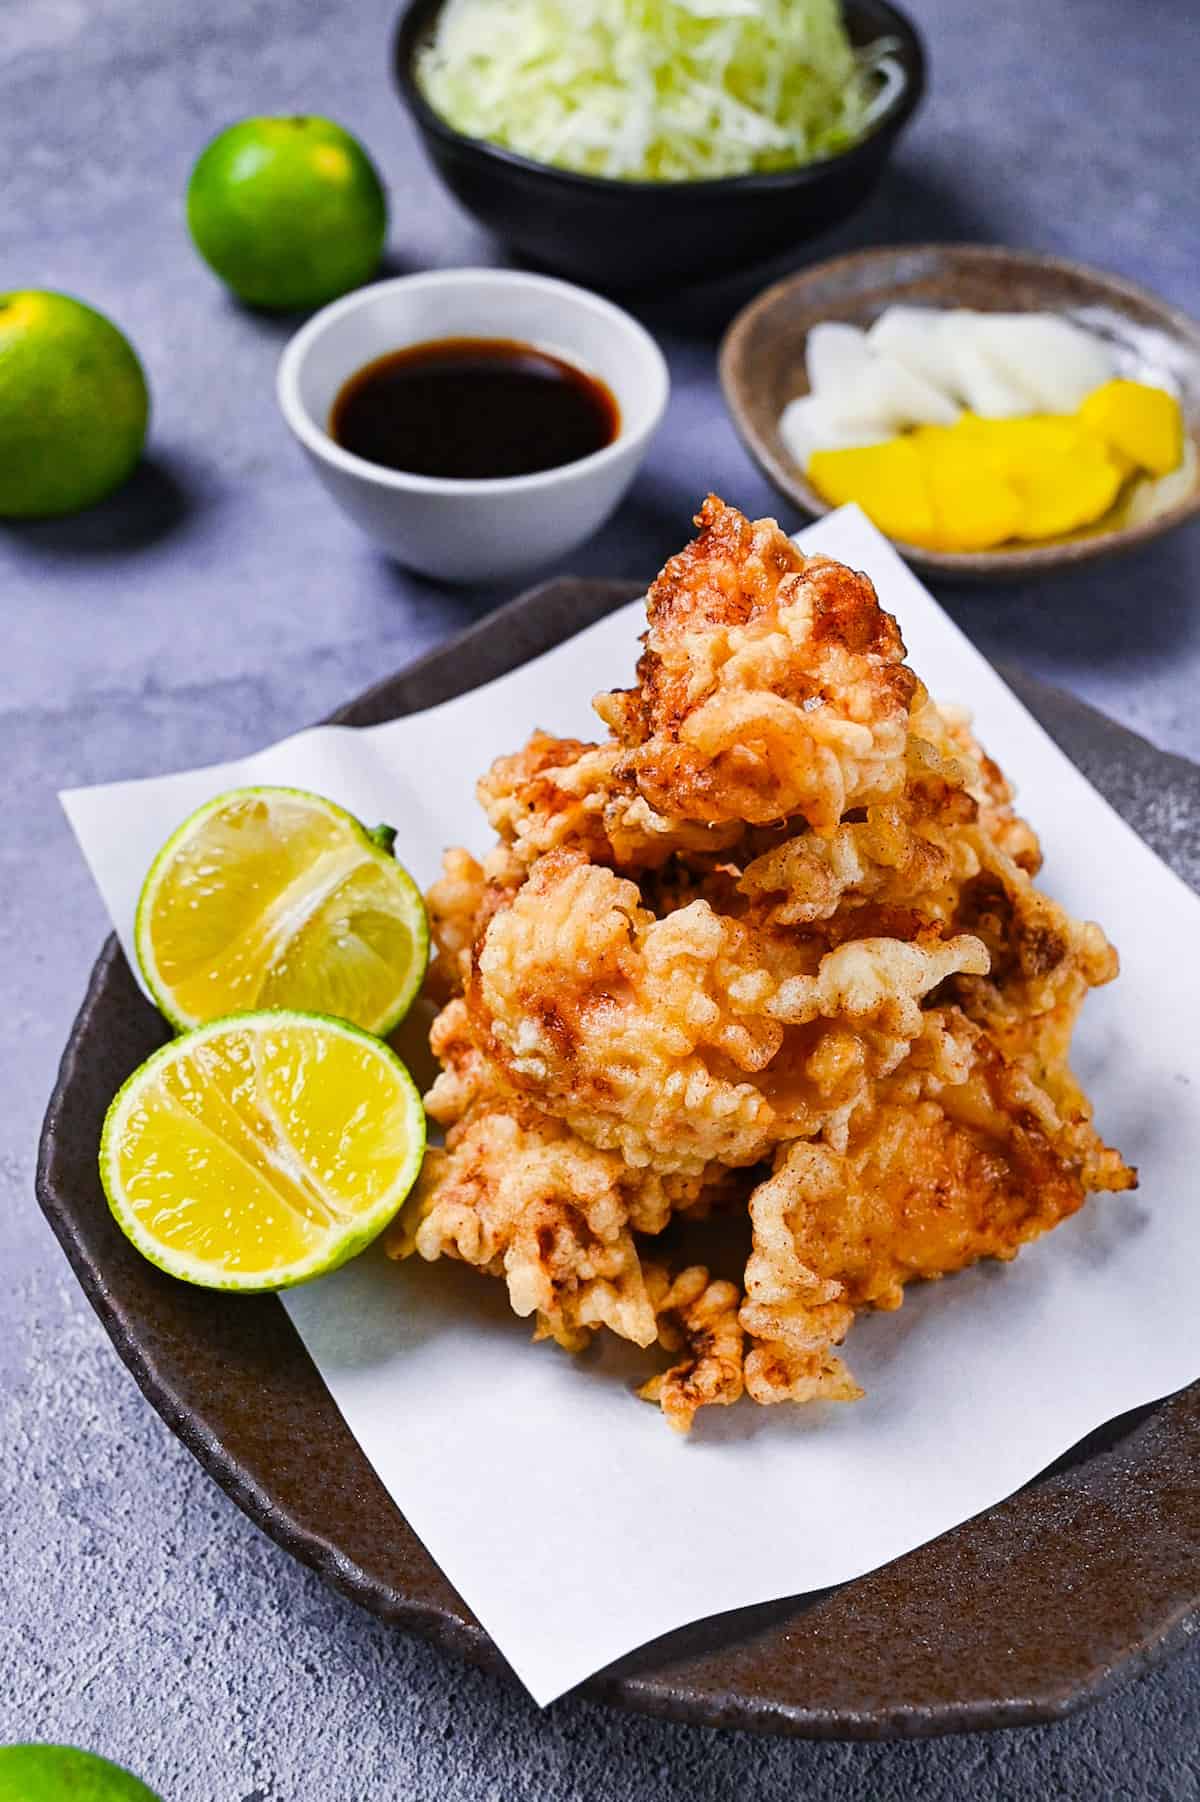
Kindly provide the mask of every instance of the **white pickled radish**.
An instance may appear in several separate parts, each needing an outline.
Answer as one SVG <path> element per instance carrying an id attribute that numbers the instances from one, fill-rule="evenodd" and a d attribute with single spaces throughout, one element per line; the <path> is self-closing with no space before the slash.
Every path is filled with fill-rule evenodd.
<path id="1" fill-rule="evenodd" d="M 950 426 L 959 418 L 961 409 L 949 395 L 889 354 L 879 352 L 872 356 L 850 391 L 838 401 L 846 418 L 885 419 L 896 433 L 919 424 Z"/>
<path id="2" fill-rule="evenodd" d="M 868 330 L 867 339 L 872 348 L 893 357 L 918 377 L 960 402 L 964 397 L 958 392 L 956 369 L 937 328 L 944 316 L 942 310 L 896 305 L 885 309 Z"/>
<path id="3" fill-rule="evenodd" d="M 877 442 L 919 425 L 952 426 L 964 406 L 983 418 L 1021 417 L 1034 413 L 1073 414 L 1089 394 L 1115 374 L 1115 359 L 1104 341 L 1056 313 L 992 313 L 899 305 L 886 308 L 865 333 L 855 326 L 833 321 L 816 324 L 808 334 L 806 357 L 811 393 L 787 408 L 779 429 L 796 460 L 804 465 L 815 449 L 851 448 Z"/>
<path id="4" fill-rule="evenodd" d="M 810 331 L 805 352 L 810 392 L 823 403 L 819 413 L 813 414 L 861 443 L 860 424 L 888 426 L 893 434 L 913 424 L 953 424 L 960 410 L 954 401 L 904 364 L 872 347 L 865 333 L 853 326 L 838 322 L 822 322 Z"/>
<path id="5" fill-rule="evenodd" d="M 810 457 L 817 450 L 851 449 L 884 441 L 894 435 L 894 428 L 884 421 L 848 420 L 832 407 L 827 398 L 809 394 L 795 399 L 786 406 L 779 420 L 780 437 L 792 458 L 802 469 L 806 468 Z"/>
<path id="6" fill-rule="evenodd" d="M 1066 319 L 1050 314 L 979 314 L 978 335 L 981 350 L 1005 380 L 1024 393 L 1032 411 L 1051 413 L 1074 413 L 1088 395 L 1115 375 L 1115 359 L 1104 341 Z"/>
<path id="7" fill-rule="evenodd" d="M 956 386 L 969 410 L 983 418 L 1001 418 L 1027 415 L 1031 410 L 1028 394 L 1007 378 L 985 353 L 980 339 L 978 314 L 963 310 L 943 314 L 938 327 L 938 333 L 955 372 Z"/>
<path id="8" fill-rule="evenodd" d="M 821 322 L 810 329 L 806 343 L 806 367 L 810 390 L 817 395 L 833 394 L 853 384 L 869 361 L 871 354 L 865 333 L 858 328 L 842 322 Z"/>

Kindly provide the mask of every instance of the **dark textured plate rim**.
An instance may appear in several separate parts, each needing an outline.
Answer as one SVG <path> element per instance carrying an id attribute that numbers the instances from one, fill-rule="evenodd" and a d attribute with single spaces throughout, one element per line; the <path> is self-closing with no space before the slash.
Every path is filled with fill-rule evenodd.
<path id="1" fill-rule="evenodd" d="M 999 245 L 929 242 L 870 248 L 809 265 L 773 283 L 747 303 L 732 319 L 722 338 L 718 359 L 720 383 L 727 408 L 742 444 L 777 491 L 813 520 L 833 511 L 795 466 L 779 457 L 753 421 L 743 400 L 739 361 L 752 327 L 783 295 L 827 279 L 906 259 L 940 255 L 982 267 L 1023 267 L 1091 285 L 1106 292 L 1114 302 L 1146 310 L 1200 359 L 1200 323 L 1172 304 L 1126 278 L 1070 259 Z M 1189 496 L 1151 519 L 1078 538 L 991 552 L 940 552 L 892 538 L 896 550 L 914 569 L 962 580 L 1008 582 L 1123 555 L 1200 516 L 1200 475 Z"/>
<path id="2" fill-rule="evenodd" d="M 1025 1669 L 1007 1692 L 919 1703 L 897 1702 L 859 1707 L 757 1693 L 743 1684 L 714 1690 L 688 1686 L 686 1640 L 716 1631 L 718 1661 L 743 1643 L 737 1624 L 744 1614 L 750 1637 L 788 1644 L 790 1632 L 775 1619 L 784 1609 L 805 1610 L 812 1599 L 796 1598 L 700 1623 L 639 1650 L 581 1686 L 578 1693 L 639 1712 L 708 1727 L 736 1727 L 822 1739 L 896 1739 L 1047 1722 L 1073 1712 L 1159 1660 L 1191 1637 L 1200 1618 L 1200 1583 L 1178 1581 L 1150 1627 L 1105 1654 L 1079 1647 L 1071 1674 Z M 59 1166 L 65 1120 L 88 1053 L 88 1042 L 116 974 L 130 981 L 121 949 L 111 935 L 98 958 L 62 1058 L 40 1139 L 36 1184 L 39 1204 L 112 1343 L 147 1399 L 213 1479 L 266 1534 L 334 1588 L 378 1617 L 411 1630 L 471 1662 L 512 1677 L 504 1658 L 463 1606 L 432 1607 L 384 1583 L 342 1552 L 334 1540 L 305 1525 L 244 1469 L 157 1369 L 138 1324 L 87 1252 L 72 1197 L 63 1190 Z M 397 716 L 396 692 L 401 681 L 429 687 L 425 706 L 476 684 L 458 684 L 452 672 L 473 647 L 510 636 L 520 647 L 523 628 L 562 587 L 592 594 L 591 613 L 551 642 L 557 642 L 639 593 L 639 584 L 565 581 L 528 592 L 401 671 L 368 689 L 331 716 L 329 723 L 366 724 Z M 990 1525 L 1021 1518 L 1012 1512 L 1054 1502 L 1072 1472 L 1055 1468 L 1033 1485 L 889 1566 L 816 1599 L 817 1606 L 921 1560 L 932 1570 L 953 1546 L 980 1539 Z M 1200 1385 L 1138 1412 L 1141 1425 L 1123 1442 L 1119 1422 L 1091 1437 L 1099 1446 L 1079 1468 L 1102 1470 L 1138 1487 L 1141 1467 L 1129 1452 L 1144 1424 L 1180 1417 L 1188 1448 L 1200 1449 Z M 1092 712 L 1081 703 L 1006 672 L 1026 700 L 1040 693 L 1082 716 Z M 532 647 L 508 659 L 511 668 L 549 647 L 535 638 Z M 298 1337 L 289 1330 L 298 1359 L 310 1364 Z"/>
<path id="3" fill-rule="evenodd" d="M 445 145 L 483 157 L 516 173 L 543 178 L 570 191 L 663 198 L 667 195 L 698 197 L 714 194 L 785 193 L 818 184 L 827 174 L 849 168 L 898 135 L 911 118 L 923 98 L 927 79 L 927 58 L 922 37 L 913 21 L 891 0 L 866 0 L 869 10 L 880 15 L 888 32 L 900 40 L 906 60 L 901 88 L 861 138 L 830 156 L 774 172 L 681 181 L 659 182 L 591 175 L 541 162 L 486 139 L 472 137 L 453 126 L 428 103 L 418 85 L 412 65 L 417 45 L 445 0 L 408 0 L 398 17 L 393 36 L 392 64 L 396 88 L 420 127 Z"/>

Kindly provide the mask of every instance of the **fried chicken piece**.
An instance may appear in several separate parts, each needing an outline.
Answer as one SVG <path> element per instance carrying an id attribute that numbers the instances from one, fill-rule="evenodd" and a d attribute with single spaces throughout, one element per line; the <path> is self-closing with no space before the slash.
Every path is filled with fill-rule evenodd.
<path id="1" fill-rule="evenodd" d="M 1074 920 L 1033 885 L 1041 849 L 961 711 L 935 706 L 904 662 L 899 634 L 863 576 L 796 551 L 769 520 L 752 524 L 710 496 L 697 540 L 669 564 L 651 591 L 638 688 L 596 700 L 613 738 L 603 745 L 539 734 L 483 777 L 478 793 L 499 840 L 483 861 L 452 851 L 428 899 L 435 952 L 427 994 L 442 1005 L 430 1041 L 443 1066 L 426 1106 L 446 1131 L 391 1237 L 393 1255 L 455 1256 L 506 1279 L 514 1309 L 537 1320 L 536 1336 L 579 1351 L 601 1327 L 684 1355 L 642 1390 L 683 1431 L 701 1406 L 734 1402 L 744 1388 L 756 1402 L 853 1399 L 860 1391 L 836 1352 L 859 1310 L 899 1306 L 906 1283 L 1014 1252 L 1076 1210 L 1089 1190 L 1129 1188 L 1136 1177 L 1100 1138 L 1068 1059 L 1075 1020 L 1086 991 L 1116 974 L 1116 956 L 1097 926 Z M 729 1204 L 748 1209 L 752 1240 L 743 1289 L 685 1261 L 692 1218 Z"/>
<path id="2" fill-rule="evenodd" d="M 677 853 L 713 854 L 735 844 L 743 829 L 739 821 L 716 826 L 655 813 L 628 775 L 616 775 L 620 747 L 559 739 L 536 731 L 522 751 L 497 759 L 476 789 L 491 825 L 526 868 L 547 852 L 562 848 L 575 849 L 597 862 L 630 873 L 658 869 Z"/>
<path id="3" fill-rule="evenodd" d="M 485 1096 L 501 1092 L 497 1074 L 478 1043 L 465 999 L 462 995 L 453 997 L 436 1017 L 430 1029 L 430 1048 L 443 1067 L 424 1099 L 427 1114 L 441 1126 L 450 1127 L 465 1117 L 470 1108 Z"/>
<path id="4" fill-rule="evenodd" d="M 495 1103 L 474 1107 L 448 1135 L 446 1148 L 428 1151 L 420 1178 L 386 1244 L 389 1255 L 400 1259 L 415 1253 L 430 1262 L 446 1254 L 505 1278 L 513 1310 L 520 1316 L 537 1315 L 539 1334 L 578 1350 L 594 1329 L 602 1325 L 644 1347 L 654 1343 L 658 1328 L 632 1232 L 660 1232 L 672 1208 L 663 1179 L 651 1172 L 631 1172 L 617 1155 L 582 1144 L 560 1123 L 514 1104 Z"/>
<path id="5" fill-rule="evenodd" d="M 678 1432 L 689 1433 L 699 1407 L 733 1405 L 743 1394 L 743 1333 L 738 1317 L 741 1294 L 732 1282 L 712 1278 L 704 1266 L 690 1266 L 672 1279 L 662 1265 L 646 1265 L 646 1281 L 657 1323 L 659 1343 L 670 1352 L 684 1351 L 684 1357 L 665 1372 L 654 1376 L 637 1391 L 642 1399 L 659 1404 L 669 1425 Z"/>
<path id="6" fill-rule="evenodd" d="M 864 1392 L 851 1375 L 842 1359 L 825 1349 L 803 1351 L 782 1341 L 774 1341 L 755 1345 L 744 1361 L 744 1387 L 752 1400 L 761 1405 L 770 1405 L 784 1401 L 800 1404 L 815 1402 L 847 1402 L 861 1399 Z"/>
<path id="7" fill-rule="evenodd" d="M 434 954 L 426 977 L 425 994 L 439 1003 L 462 991 L 470 969 L 472 949 L 488 920 L 523 880 L 525 872 L 500 845 L 481 863 L 463 848 L 449 848 L 443 855 L 443 874 L 430 886 L 425 899 Z"/>
<path id="8" fill-rule="evenodd" d="M 907 910 L 924 923 L 946 925 L 953 918 L 962 884 L 981 869 L 976 841 L 982 821 L 985 781 L 973 744 L 952 736 L 942 712 L 919 691 L 915 699 L 905 751 L 905 785 L 896 799 L 863 808 L 825 837 L 806 831 L 779 839 L 746 864 L 737 886 L 755 919 L 784 926 L 814 925 L 866 905 Z"/>
<path id="9" fill-rule="evenodd" d="M 1078 1210 L 1090 1187 L 1127 1188 L 1134 1178 L 1113 1152 L 1106 1170 L 1096 1150 L 1081 1152 L 1078 1122 L 1061 1116 L 1050 1096 L 959 1012 L 951 1007 L 930 1013 L 921 1045 L 897 1075 L 879 1084 L 871 1106 L 861 1112 L 843 1152 L 821 1143 L 798 1143 L 780 1153 L 774 1174 L 757 1189 L 749 1202 L 755 1243 L 746 1270 L 746 1301 L 739 1316 L 747 1333 L 763 1343 L 746 1358 L 746 1387 L 759 1402 L 796 1399 L 790 1377 L 794 1361 L 829 1360 L 830 1348 L 842 1342 L 859 1308 L 896 1309 L 908 1281 L 941 1277 L 985 1258 L 1010 1260 L 1020 1248 Z"/>
<path id="10" fill-rule="evenodd" d="M 969 935 L 913 941 L 865 937 L 827 952 L 822 944 L 757 929 L 718 914 L 702 900 L 657 919 L 643 906 L 637 885 L 570 852 L 555 852 L 540 860 L 510 904 L 494 914 L 483 934 L 467 992 L 476 1035 L 511 1086 L 562 1119 L 589 1143 L 619 1150 L 630 1165 L 693 1173 L 714 1160 L 733 1166 L 756 1163 L 781 1140 L 839 1129 L 873 1079 L 896 1067 L 921 1027 L 920 999 L 952 974 L 987 970 L 984 947 Z"/>
<path id="11" fill-rule="evenodd" d="M 751 918 L 776 927 L 811 926 L 834 919 L 834 914 L 870 903 L 918 912 L 927 924 L 951 919 L 963 884 L 980 869 L 974 847 L 958 833 L 933 822 L 913 824 L 900 804 L 890 803 L 867 809 L 865 819 L 839 826 L 829 839 L 808 832 L 782 842 L 748 862 L 737 883 L 737 891 L 751 906 Z"/>
<path id="12" fill-rule="evenodd" d="M 505 1278 L 514 1312 L 537 1317 L 537 1338 L 552 1338 L 569 1350 L 580 1350 L 600 1325 L 643 1346 L 655 1341 L 655 1320 L 633 1235 L 658 1235 L 674 1213 L 703 1214 L 731 1190 L 730 1173 L 716 1165 L 682 1176 L 629 1167 L 617 1154 L 583 1143 L 564 1125 L 504 1088 L 502 1076 L 477 1043 L 465 1000 L 456 995 L 434 1021 L 430 1043 L 443 1068 L 425 1102 L 430 1116 L 447 1128 L 445 1147 L 428 1150 L 419 1180 L 387 1238 L 387 1251 L 398 1260 L 417 1254 L 430 1262 L 446 1254 Z"/>
<path id="13" fill-rule="evenodd" d="M 970 1015 L 986 1027 L 1007 1055 L 1025 1060 L 1041 1081 L 1065 1065 L 1078 1012 L 1088 989 L 1112 981 L 1120 969 L 1116 953 L 1097 924 L 1073 920 L 1055 900 L 1037 889 L 1024 871 L 1001 850 L 976 834 L 980 869 L 961 889 L 954 914 L 955 924 L 979 937 L 989 948 L 988 976 L 960 984 L 957 991 Z"/>
<path id="14" fill-rule="evenodd" d="M 1097 925 L 1073 921 L 996 842 L 983 807 L 972 821 L 957 820 L 927 837 L 900 821 L 892 847 L 882 829 L 888 809 L 871 810 L 864 825 L 840 828 L 817 878 L 842 877 L 833 907 L 907 894 L 921 916 L 973 934 L 989 948 L 989 973 L 954 976 L 947 985 L 961 1008 L 927 1011 L 925 1033 L 898 1074 L 878 1084 L 838 1162 L 836 1146 L 798 1145 L 783 1158 L 782 1175 L 758 1190 L 751 1203 L 756 1250 L 748 1268 L 743 1325 L 766 1344 L 747 1358 L 746 1387 L 755 1399 L 798 1399 L 794 1370 L 806 1395 L 810 1370 L 845 1334 L 857 1306 L 898 1306 L 902 1282 L 963 1267 L 981 1257 L 1013 1256 L 1017 1246 L 1074 1212 L 1090 1190 L 1126 1190 L 1137 1178 L 1093 1130 L 1091 1107 L 1068 1066 L 1070 1040 L 1086 990 L 1116 975 L 1117 957 Z M 797 1181 L 826 1183 L 828 1210 L 852 1246 L 870 1247 L 869 1273 L 837 1269 L 806 1254 L 803 1231 L 792 1235 L 781 1227 L 780 1198 Z M 806 873 L 816 841 L 782 847 L 796 904 L 828 896 Z M 1013 814 L 996 836 L 1028 856 L 1030 843 Z M 922 1182 L 905 1187 L 907 1165 L 924 1172 Z M 1008 807 L 1006 784 L 987 804 Z"/>
<path id="15" fill-rule="evenodd" d="M 399 1260 L 415 1254 L 430 1262 L 447 1255 L 505 1279 L 514 1313 L 536 1317 L 538 1339 L 551 1338 L 570 1351 L 581 1350 L 600 1326 L 645 1347 L 655 1342 L 661 1287 L 651 1292 L 634 1235 L 658 1235 L 675 1212 L 702 1213 L 728 1190 L 728 1175 L 718 1168 L 686 1178 L 630 1168 L 618 1155 L 583 1143 L 561 1123 L 514 1099 L 488 1093 L 474 1099 L 448 1132 L 445 1147 L 428 1150 L 419 1180 L 386 1239 L 387 1254 Z"/>
<path id="16" fill-rule="evenodd" d="M 461 991 L 470 967 L 471 953 L 483 904 L 486 881 L 481 864 L 463 848 L 453 847 L 443 853 L 443 873 L 428 889 L 425 899 L 433 955 L 425 979 L 426 993 L 440 1002 Z"/>
<path id="17" fill-rule="evenodd" d="M 973 733 L 969 710 L 942 702 L 938 708 L 946 734 L 971 761 L 977 773 L 969 787 L 979 806 L 979 823 L 989 839 L 1031 877 L 1037 875 L 1042 865 L 1040 844 L 1032 828 L 1013 808 L 1014 790 L 998 765 L 985 751 Z"/>
<path id="18" fill-rule="evenodd" d="M 594 706 L 627 754 L 615 764 L 617 775 L 629 774 L 654 811 L 703 823 L 761 824 L 799 814 L 815 832 L 830 834 L 848 808 L 893 798 L 903 786 L 909 708 L 917 688 L 895 621 L 881 609 L 869 580 L 826 557 L 805 557 L 769 518 L 752 523 L 710 494 L 697 518 L 699 537 L 669 562 L 648 593 L 646 635 L 635 688 L 598 697 Z"/>

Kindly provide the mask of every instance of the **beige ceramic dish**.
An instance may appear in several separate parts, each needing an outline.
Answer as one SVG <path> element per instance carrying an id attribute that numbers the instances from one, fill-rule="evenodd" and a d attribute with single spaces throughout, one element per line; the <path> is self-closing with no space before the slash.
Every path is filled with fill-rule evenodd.
<path id="1" fill-rule="evenodd" d="M 814 518 L 830 510 L 779 439 L 778 418 L 788 400 L 807 391 L 805 352 L 808 330 L 823 319 L 868 326 L 886 306 L 897 303 L 990 310 L 1046 310 L 1060 312 L 1108 339 L 1114 345 L 1121 375 L 1170 385 L 1180 398 L 1189 445 L 1186 476 L 1143 487 L 1090 530 L 1041 544 L 1019 544 L 976 553 L 939 552 L 896 541 L 898 550 L 915 568 L 971 580 L 1014 580 L 1130 550 L 1200 514 L 1200 324 L 1124 280 L 1059 259 L 997 247 L 928 245 L 868 250 L 811 267 L 767 289 L 734 319 L 720 349 L 720 374 L 727 405 L 747 449 L 780 493 Z"/>

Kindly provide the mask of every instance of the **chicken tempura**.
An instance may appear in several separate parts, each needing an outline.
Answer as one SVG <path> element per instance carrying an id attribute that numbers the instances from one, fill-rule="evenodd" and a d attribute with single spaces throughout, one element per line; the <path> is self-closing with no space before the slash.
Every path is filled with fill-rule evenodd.
<path id="1" fill-rule="evenodd" d="M 674 1359 L 640 1389 L 680 1431 L 708 1404 L 853 1399 L 860 1392 L 839 1351 L 858 1311 L 898 1307 L 907 1282 L 960 1270 L 981 1258 L 1004 1259 L 1081 1207 L 1089 1191 L 1130 1188 L 1136 1176 L 1099 1137 L 1069 1060 L 1072 1031 L 1087 990 L 1116 976 L 1117 956 L 1097 925 L 1075 921 L 1035 886 L 1040 848 L 960 710 L 931 703 L 868 579 L 824 557 L 804 557 L 770 519 L 752 523 L 710 496 L 698 517 L 699 534 L 651 586 L 637 685 L 595 700 L 610 738 L 595 744 L 537 733 L 482 777 L 478 796 L 499 838 L 484 862 L 452 850 L 428 900 L 436 954 L 428 991 L 442 1007 L 430 1040 L 444 1067 L 426 1102 L 445 1132 L 389 1241 L 393 1256 L 455 1257 L 505 1279 L 514 1309 L 562 1347 L 579 1352 L 601 1328 Z M 750 1251 L 738 1273 L 678 1257 L 697 1219 L 720 1210 L 746 1220 Z"/>

